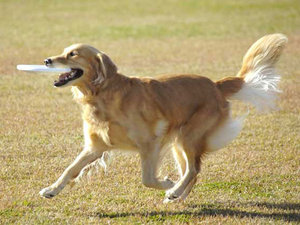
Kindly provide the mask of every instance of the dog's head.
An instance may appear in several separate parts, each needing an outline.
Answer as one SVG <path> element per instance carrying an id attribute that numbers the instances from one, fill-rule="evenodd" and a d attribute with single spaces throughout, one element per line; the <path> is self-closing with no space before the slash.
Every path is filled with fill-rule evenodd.
<path id="1" fill-rule="evenodd" d="M 54 87 L 75 86 L 79 86 L 85 83 L 90 84 L 96 85 L 102 82 L 117 73 L 117 67 L 107 55 L 99 51 L 93 47 L 88 45 L 82 44 L 74 44 L 64 49 L 63 53 L 60 55 L 50 57 L 44 60 L 44 63 L 49 67 L 67 67 L 71 68 L 71 72 L 60 74 L 58 79 L 54 83 Z"/>

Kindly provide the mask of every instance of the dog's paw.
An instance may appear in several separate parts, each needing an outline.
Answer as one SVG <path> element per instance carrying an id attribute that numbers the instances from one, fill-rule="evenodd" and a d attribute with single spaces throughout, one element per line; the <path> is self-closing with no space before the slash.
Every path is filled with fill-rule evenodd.
<path id="1" fill-rule="evenodd" d="M 181 200 L 180 196 L 178 196 L 174 194 L 170 195 L 166 195 L 166 197 L 163 202 L 165 204 L 173 202 L 177 201 L 175 202 L 177 202 Z"/>
<path id="2" fill-rule="evenodd" d="M 163 202 L 164 203 L 168 203 L 177 201 L 181 200 L 180 196 L 177 194 L 176 193 L 176 192 L 171 189 L 167 191 L 166 192 L 166 197 Z"/>
<path id="3" fill-rule="evenodd" d="M 41 197 L 50 198 L 51 198 L 58 194 L 58 193 L 57 189 L 53 188 L 50 186 L 51 187 L 47 187 L 41 190 L 39 193 Z"/>

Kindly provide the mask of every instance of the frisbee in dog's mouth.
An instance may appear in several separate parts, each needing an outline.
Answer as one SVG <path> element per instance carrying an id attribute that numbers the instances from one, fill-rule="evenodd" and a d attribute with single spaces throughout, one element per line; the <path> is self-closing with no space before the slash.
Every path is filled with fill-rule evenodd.
<path id="1" fill-rule="evenodd" d="M 54 81 L 54 85 L 55 87 L 59 87 L 64 85 L 71 81 L 75 80 L 79 78 L 83 75 L 83 70 L 79 69 L 74 69 L 72 68 L 70 72 L 65 73 L 61 74 L 60 75 L 58 79 Z"/>

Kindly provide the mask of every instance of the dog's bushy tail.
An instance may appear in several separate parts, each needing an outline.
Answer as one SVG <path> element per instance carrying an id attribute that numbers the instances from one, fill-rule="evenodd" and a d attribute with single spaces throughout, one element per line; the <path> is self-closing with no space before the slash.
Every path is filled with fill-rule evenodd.
<path id="1" fill-rule="evenodd" d="M 260 111 L 267 111 L 275 108 L 275 102 L 277 97 L 277 93 L 281 91 L 277 87 L 281 77 L 275 70 L 275 65 L 279 58 L 288 40 L 286 36 L 282 34 L 271 34 L 263 37 L 254 43 L 247 52 L 244 57 L 241 69 L 236 77 L 228 77 L 216 82 L 217 86 L 226 98 L 239 100 L 250 103 L 256 107 Z"/>
<path id="2" fill-rule="evenodd" d="M 217 87 L 221 91 L 225 98 L 239 100 L 249 103 L 255 106 L 258 111 L 265 112 L 275 108 L 277 93 L 281 91 L 278 88 L 278 84 L 280 80 L 280 75 L 275 70 L 275 65 L 278 60 L 287 41 L 286 35 L 278 34 L 271 34 L 263 37 L 254 43 L 247 52 L 244 57 L 242 67 L 237 76 L 235 77 L 228 77 L 216 82 Z M 213 132 L 211 136 L 208 139 L 208 144 L 210 151 L 214 151 L 224 147 L 237 137 L 241 130 L 242 130 L 244 117 L 233 119 L 230 115 L 217 130 Z"/>

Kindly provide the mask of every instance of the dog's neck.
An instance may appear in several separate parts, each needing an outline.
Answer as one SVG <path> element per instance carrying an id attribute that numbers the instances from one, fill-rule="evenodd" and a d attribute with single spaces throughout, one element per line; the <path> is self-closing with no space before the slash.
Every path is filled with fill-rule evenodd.
<path id="1" fill-rule="evenodd" d="M 114 74 L 114 75 L 98 84 L 93 84 L 93 82 L 91 82 L 85 81 L 80 83 L 80 85 L 74 86 L 72 87 L 72 91 L 74 99 L 78 102 L 82 104 L 87 104 L 91 101 L 95 100 L 95 96 L 97 98 L 105 97 L 102 95 L 119 92 L 126 92 L 128 85 L 130 82 L 130 78 L 124 75 L 118 73 Z"/>
<path id="2" fill-rule="evenodd" d="M 90 82 L 84 81 L 80 83 L 80 85 L 73 86 L 72 89 L 71 88 L 75 100 L 79 100 L 80 101 L 84 99 L 89 97 L 90 96 L 94 96 L 96 93 L 96 87 L 92 84 Z"/>

